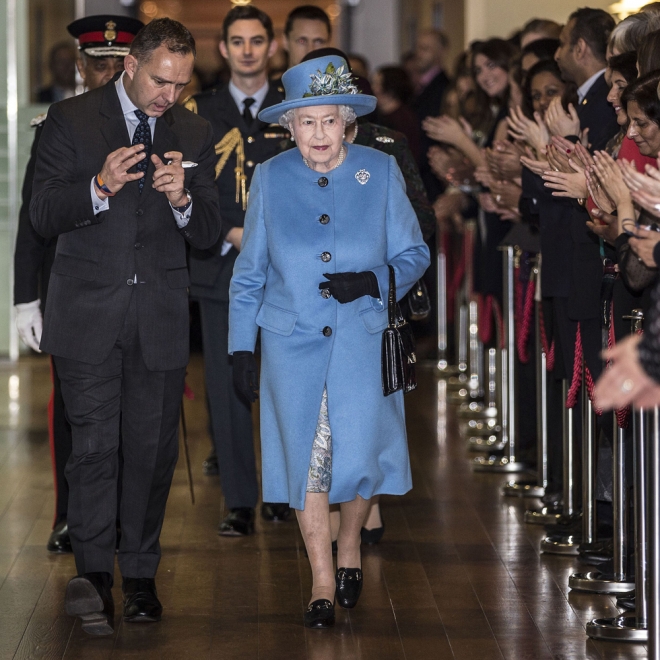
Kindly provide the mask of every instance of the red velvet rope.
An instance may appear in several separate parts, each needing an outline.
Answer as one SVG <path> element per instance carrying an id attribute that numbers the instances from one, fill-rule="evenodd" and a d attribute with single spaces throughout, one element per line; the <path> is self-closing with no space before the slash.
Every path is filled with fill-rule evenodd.
<path id="1" fill-rule="evenodd" d="M 488 344 L 492 336 L 492 313 L 493 295 L 488 295 L 476 294 L 478 319 L 479 337 L 483 344 Z"/>
<path id="2" fill-rule="evenodd" d="M 566 408 L 573 408 L 577 403 L 578 394 L 582 383 L 582 370 L 584 367 L 588 398 L 593 402 L 593 394 L 595 385 L 589 369 L 585 362 L 583 366 L 583 350 L 581 336 L 581 328 L 579 322 L 577 327 L 574 357 L 573 374 L 566 401 Z M 596 414 L 601 415 L 603 410 L 594 407 Z"/>
<path id="3" fill-rule="evenodd" d="M 519 304 L 516 305 L 516 330 L 518 357 L 521 363 L 526 364 L 529 362 L 529 356 L 528 345 L 533 321 L 535 285 L 535 281 L 532 277 L 527 285 L 527 289 L 523 307 L 522 302 L 522 291 L 523 285 L 519 282 Z"/>
<path id="4" fill-rule="evenodd" d="M 554 339 L 551 347 L 550 345 L 549 347 L 546 333 L 543 314 L 543 307 L 541 302 L 538 302 L 540 315 L 540 332 L 543 352 L 546 354 L 546 370 L 551 372 L 554 368 L 555 356 L 555 344 Z"/>
<path id="5" fill-rule="evenodd" d="M 626 406 L 626 407 L 616 410 L 615 412 L 618 428 L 628 428 L 631 410 L 630 406 Z M 616 342 L 614 330 L 614 317 L 613 302 L 610 307 L 610 320 L 608 336 L 608 348 L 612 348 Z M 609 366 L 609 364 L 605 367 Z"/>

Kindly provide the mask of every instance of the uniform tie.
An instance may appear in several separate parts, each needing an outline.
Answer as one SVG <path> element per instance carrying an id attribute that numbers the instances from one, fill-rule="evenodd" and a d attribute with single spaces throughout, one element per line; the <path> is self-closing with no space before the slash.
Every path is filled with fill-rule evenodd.
<path id="1" fill-rule="evenodd" d="M 244 108 L 242 114 L 246 124 L 248 128 L 251 128 L 254 120 L 252 113 L 250 110 L 251 106 L 255 103 L 255 99 L 250 97 L 243 99 Z"/>
<path id="2" fill-rule="evenodd" d="M 152 145 L 151 134 L 151 130 L 148 121 L 149 117 L 142 111 L 138 109 L 134 111 L 139 123 L 133 136 L 132 145 L 143 144 L 144 148 L 145 157 L 137 163 L 136 168 L 138 172 L 143 172 L 144 176 L 138 180 L 139 192 L 142 193 L 145 184 L 146 174 L 150 158 L 150 154 Z"/>

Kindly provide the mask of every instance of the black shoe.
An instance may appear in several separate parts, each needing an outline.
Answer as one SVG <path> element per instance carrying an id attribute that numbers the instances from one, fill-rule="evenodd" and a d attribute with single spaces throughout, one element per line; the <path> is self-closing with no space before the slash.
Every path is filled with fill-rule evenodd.
<path id="1" fill-rule="evenodd" d="M 204 475 L 209 476 L 215 476 L 219 474 L 219 471 L 217 455 L 214 448 L 211 452 L 203 462 L 203 471 Z"/>
<path id="2" fill-rule="evenodd" d="M 82 621 L 82 630 L 91 635 L 111 635 L 114 631 L 114 603 L 111 590 L 112 582 L 112 577 L 109 573 L 101 572 L 83 574 L 71 579 L 67 586 L 65 598 L 65 610 L 68 615 L 79 617 Z"/>
<path id="3" fill-rule="evenodd" d="M 290 507 L 288 503 L 269 503 L 263 502 L 261 508 L 261 515 L 264 520 L 269 521 L 285 521 L 289 518 L 291 511 Z"/>
<path id="4" fill-rule="evenodd" d="M 335 612 L 333 603 L 326 599 L 319 599 L 312 602 L 308 607 L 304 614 L 304 626 L 308 628 L 322 629 L 332 627 L 335 623 Z"/>
<path id="5" fill-rule="evenodd" d="M 155 579 L 151 578 L 123 578 L 122 589 L 124 597 L 124 610 L 123 617 L 125 622 L 156 622 L 161 620 L 162 612 L 162 605 L 158 599 L 155 584 Z"/>
<path id="6" fill-rule="evenodd" d="M 336 598 L 339 605 L 344 608 L 353 608 L 357 603 L 362 589 L 363 579 L 362 570 L 359 568 L 338 568 L 336 575 Z"/>
<path id="7" fill-rule="evenodd" d="M 635 602 L 635 591 L 632 591 L 621 595 L 617 597 L 616 602 L 617 607 L 630 611 L 634 611 L 636 609 Z"/>
<path id="8" fill-rule="evenodd" d="M 218 534 L 224 536 L 246 536 L 254 533 L 254 509 L 250 508 L 234 508 L 230 512 L 220 524 Z"/>
<path id="9" fill-rule="evenodd" d="M 47 544 L 47 550 L 52 553 L 64 554 L 67 553 L 72 553 L 72 549 L 67 522 L 65 519 L 55 525 L 52 531 Z"/>
<path id="10" fill-rule="evenodd" d="M 385 528 L 384 522 L 381 515 L 381 526 L 376 528 L 371 529 L 367 529 L 364 527 L 361 528 L 361 541 L 363 544 L 372 545 L 379 543 L 383 537 Z"/>
<path id="11" fill-rule="evenodd" d="M 578 550 L 579 554 L 598 553 L 608 549 L 611 550 L 613 549 L 613 538 L 606 538 L 595 541 L 591 543 L 581 543 Z"/>

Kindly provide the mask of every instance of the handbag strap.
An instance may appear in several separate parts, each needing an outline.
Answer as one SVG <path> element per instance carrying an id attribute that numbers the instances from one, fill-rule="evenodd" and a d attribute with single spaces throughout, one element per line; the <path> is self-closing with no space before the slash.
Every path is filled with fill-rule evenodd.
<path id="1" fill-rule="evenodd" d="M 388 321 L 389 327 L 396 327 L 396 289 L 395 272 L 393 266 L 388 265 L 389 273 L 389 281 L 388 304 Z"/>

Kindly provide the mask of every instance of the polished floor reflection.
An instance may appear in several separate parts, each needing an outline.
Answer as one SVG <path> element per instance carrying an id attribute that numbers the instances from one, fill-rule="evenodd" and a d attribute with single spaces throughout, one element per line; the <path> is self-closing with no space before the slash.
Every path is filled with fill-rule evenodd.
<path id="1" fill-rule="evenodd" d="M 310 572 L 296 523 L 257 523 L 258 533 L 246 539 L 220 538 L 215 533 L 223 502 L 217 478 L 202 476 L 201 464 L 209 448 L 200 358 L 193 358 L 187 380 L 196 397 L 185 402 L 196 498 L 192 506 L 183 457 L 177 468 L 162 536 L 163 558 L 156 583 L 165 611 L 161 624 L 120 624 L 112 638 L 88 638 L 77 622 L 64 614 L 62 601 L 65 585 L 75 571 L 71 556 L 49 556 L 45 548 L 52 520 L 53 502 L 46 410 L 50 387 L 49 363 L 45 358 L 25 358 L 18 367 L 0 366 L 0 658 L 189 658 L 318 660 L 389 659 L 541 660 L 622 659 L 647 657 L 644 646 L 587 641 L 584 627 L 592 617 L 616 615 L 613 597 L 568 593 L 568 577 L 578 567 L 575 558 L 538 555 L 542 529 L 523 524 L 524 502 L 503 499 L 499 494 L 505 475 L 473 474 L 463 442 L 458 437 L 451 407 L 445 403 L 445 388 L 431 367 L 419 369 L 420 389 L 406 397 L 414 490 L 403 498 L 384 498 L 385 537 L 380 545 L 363 549 L 365 588 L 356 610 L 338 610 L 337 626 L 331 631 L 306 631 L 302 626 L 302 612 L 310 590 Z M 115 588 L 115 601 L 120 603 L 121 591 Z"/>

